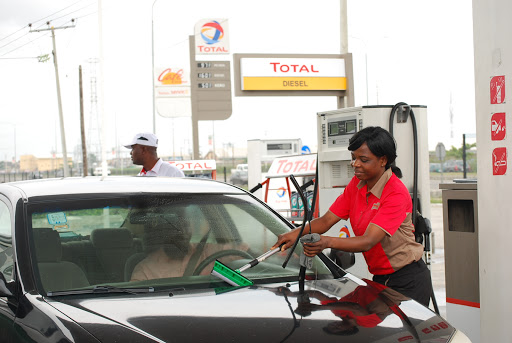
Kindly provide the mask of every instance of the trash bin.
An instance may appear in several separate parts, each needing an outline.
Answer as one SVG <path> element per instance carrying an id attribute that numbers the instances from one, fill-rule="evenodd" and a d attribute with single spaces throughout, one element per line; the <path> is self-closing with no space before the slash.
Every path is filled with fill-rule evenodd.
<path id="1" fill-rule="evenodd" d="M 460 179 L 450 183 L 440 184 L 439 187 L 442 191 L 445 270 L 446 300 L 446 318 L 451 324 L 460 329 L 470 338 L 473 343 L 480 341 L 480 313 L 479 268 L 478 223 L 477 180 Z"/>

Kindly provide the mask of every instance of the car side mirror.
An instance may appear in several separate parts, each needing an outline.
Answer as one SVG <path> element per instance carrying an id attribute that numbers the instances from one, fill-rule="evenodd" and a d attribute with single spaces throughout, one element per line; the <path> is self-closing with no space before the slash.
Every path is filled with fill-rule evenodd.
<path id="1" fill-rule="evenodd" d="M 329 256 L 337 265 L 346 270 L 347 269 L 351 267 L 355 264 L 355 254 L 352 252 L 347 252 L 339 250 L 333 249 L 331 249 Z"/>
<path id="2" fill-rule="evenodd" d="M 7 282 L 4 275 L 0 271 L 0 297 L 12 297 L 13 295 L 10 289 L 8 288 L 7 283 Z"/>

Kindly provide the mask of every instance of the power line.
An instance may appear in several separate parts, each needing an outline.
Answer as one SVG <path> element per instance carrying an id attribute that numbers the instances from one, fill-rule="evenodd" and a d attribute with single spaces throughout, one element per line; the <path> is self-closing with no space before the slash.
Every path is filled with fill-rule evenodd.
<path id="1" fill-rule="evenodd" d="M 27 34 L 28 36 L 28 32 L 23 35 L 17 38 L 2 46 L 0 46 L 0 49 L 9 45 L 26 36 Z M 28 25 L 22 28 L 23 29 L 24 29 L 29 26 Z M 18 30 L 17 32 L 19 32 Z"/>
<path id="2" fill-rule="evenodd" d="M 0 58 L 0 60 L 13 60 L 30 59 L 39 59 L 39 56 L 35 56 L 37 57 L 14 57 Z"/>
<path id="3" fill-rule="evenodd" d="M 25 26 L 10 34 L 2 38 L 0 38 L 0 42 L 19 32 L 23 30 L 27 27 L 29 26 L 27 25 L 25 25 Z"/>
<path id="4" fill-rule="evenodd" d="M 29 27 L 31 28 L 33 24 L 37 23 L 46 19 L 51 18 L 57 14 L 62 12 L 74 6 L 79 3 L 85 0 L 80 0 L 68 6 L 41 19 L 37 20 L 32 23 L 27 25 L 4 37 L 0 39 L 0 43 L 1 42 L 10 37 Z M 77 9 L 67 13 L 59 17 L 51 19 L 51 21 L 56 21 L 60 19 L 82 10 L 95 4 L 94 3 L 90 3 Z M 16 38 L 1 46 L 0 45 L 0 49 L 1 49 L 10 45 L 17 41 L 26 36 L 29 32 L 26 33 Z M 47 22 L 43 23 L 36 28 L 37 29 L 45 25 L 50 23 L 50 21 L 45 21 Z M 17 50 L 17 48 L 4 54 L 0 55 L 0 57 Z M 91 13 L 79 17 L 82 18 L 92 14 Z M 28 44 L 27 43 L 17 47 L 20 48 Z M 35 40 L 31 41 L 32 42 Z"/>
<path id="5" fill-rule="evenodd" d="M 80 0 L 56 12 L 41 19 L 34 21 L 32 21 L 32 23 L 36 23 L 40 21 L 42 21 L 68 8 L 73 6 L 78 3 L 83 1 L 85 0 Z M 16 31 L 2 38 L 0 38 L 0 42 L 17 33 L 29 26 L 27 25 L 24 26 Z"/>
<path id="6" fill-rule="evenodd" d="M 1 55 L 0 56 L 1 57 L 13 52 L 35 41 L 41 38 L 49 36 L 49 33 L 45 33 L 47 34 L 40 35 L 39 37 L 32 40 L 26 43 L 11 50 Z"/>
<path id="7" fill-rule="evenodd" d="M 46 20 L 46 19 L 51 17 L 73 6 L 85 0 L 80 0 L 58 11 L 43 18 L 36 21 L 32 22 L 32 24 L 36 23 L 40 21 Z M 43 24 L 41 26 L 45 24 L 43 22 Z"/>

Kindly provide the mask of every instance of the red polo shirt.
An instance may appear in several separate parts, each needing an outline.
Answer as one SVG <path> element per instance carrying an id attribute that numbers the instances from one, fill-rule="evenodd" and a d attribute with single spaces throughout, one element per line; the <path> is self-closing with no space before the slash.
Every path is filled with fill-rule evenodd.
<path id="1" fill-rule="evenodd" d="M 405 185 L 392 172 L 390 167 L 381 177 L 372 189 L 368 191 L 366 181 L 361 181 L 354 176 L 343 192 L 336 200 L 330 208 L 332 213 L 342 219 L 350 218 L 350 223 L 355 236 L 362 236 L 371 222 L 386 232 L 386 237 L 368 251 L 363 253 L 371 273 L 375 275 L 383 275 L 392 273 L 413 262 L 419 260 L 423 253 L 423 246 L 415 241 L 414 234 L 414 227 L 411 220 L 412 206 L 411 197 Z"/>

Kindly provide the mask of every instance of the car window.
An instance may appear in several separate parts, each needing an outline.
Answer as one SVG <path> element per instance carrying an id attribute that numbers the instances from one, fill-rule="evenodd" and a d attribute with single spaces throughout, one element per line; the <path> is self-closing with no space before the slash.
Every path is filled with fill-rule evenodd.
<path id="1" fill-rule="evenodd" d="M 78 235 L 85 236 L 89 236 L 94 229 L 103 227 L 114 228 L 120 227 L 126 219 L 129 211 L 125 208 L 106 206 L 104 207 L 80 209 L 72 209 L 64 211 L 57 210 L 53 212 L 34 213 L 32 216 L 32 227 L 45 228 L 51 228 L 58 231 L 62 237 Z"/>
<path id="2" fill-rule="evenodd" d="M 4 276 L 7 282 L 13 281 L 14 277 L 14 272 L 13 251 L 12 247 L 10 243 L 12 235 L 12 228 L 11 213 L 6 203 L 0 200 L 0 271 Z"/>
<path id="3" fill-rule="evenodd" d="M 35 253 L 32 257 L 37 270 L 39 286 L 48 292 L 91 287 L 95 285 L 143 285 L 153 287 L 185 286 L 190 287 L 213 287 L 224 281 L 210 274 L 218 261 L 234 271 L 266 252 L 275 244 L 278 235 L 289 230 L 290 225 L 249 195 L 211 194 L 130 195 L 113 198 L 40 202 L 29 206 L 29 214 L 32 219 L 31 238 Z M 284 270 L 282 265 L 289 252 L 279 252 L 243 273 L 256 283 L 263 283 L 278 279 L 296 280 L 299 269 L 299 246 Z M 314 269 L 308 272 L 315 276 L 331 274 L 322 263 L 315 258 Z"/>
<path id="4" fill-rule="evenodd" d="M 11 231 L 12 227 L 11 218 L 11 214 L 8 207 L 4 202 L 0 201 L 0 235 L 4 237 L 11 237 Z"/>
<path id="5" fill-rule="evenodd" d="M 13 251 L 12 247 L 8 247 L 1 245 L 0 246 L 0 271 L 4 276 L 7 282 L 14 280 L 14 268 L 13 255 Z"/>

